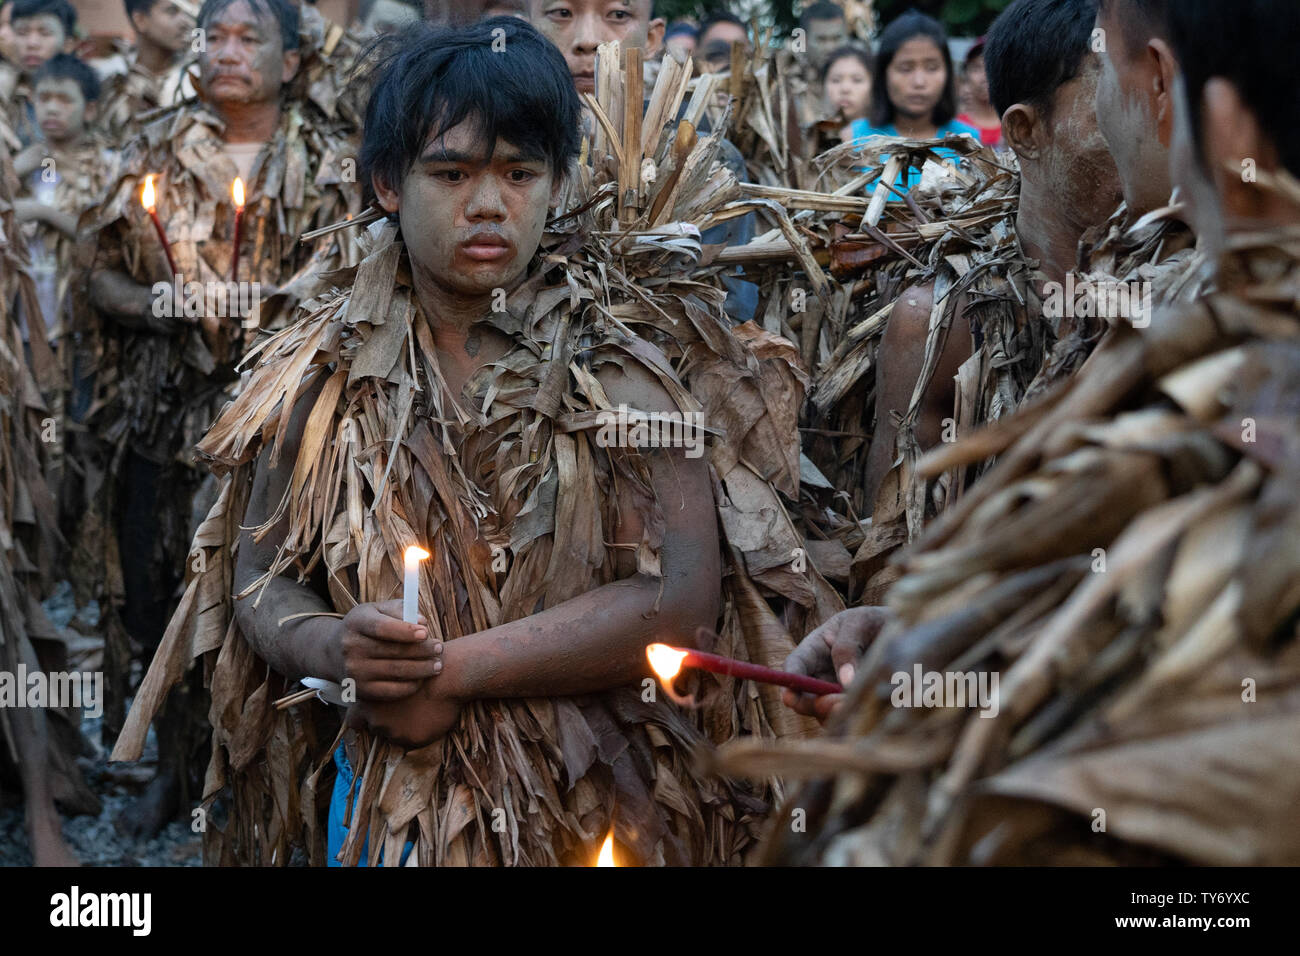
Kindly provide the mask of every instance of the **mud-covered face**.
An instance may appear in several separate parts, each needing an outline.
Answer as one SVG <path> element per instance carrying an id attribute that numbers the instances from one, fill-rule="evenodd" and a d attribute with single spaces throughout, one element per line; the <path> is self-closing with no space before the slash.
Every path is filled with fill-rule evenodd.
<path id="1" fill-rule="evenodd" d="M 1160 140 L 1156 119 L 1152 114 L 1149 92 L 1156 77 L 1153 62 L 1134 49 L 1134 25 L 1123 21 L 1119 15 L 1119 3 L 1112 2 L 1098 15 L 1097 24 L 1106 37 L 1105 50 L 1099 54 L 1100 66 L 1096 107 L 1098 123 L 1118 170 L 1126 201 L 1132 211 L 1140 214 L 1158 206 L 1169 198 L 1167 151 Z"/>
<path id="2" fill-rule="evenodd" d="M 563 53 L 578 92 L 595 93 L 594 73 L 597 49 L 600 44 L 615 41 L 626 47 L 643 48 L 647 57 L 657 54 L 664 30 L 664 20 L 650 17 L 651 0 L 531 0 L 531 24 Z"/>
<path id="3" fill-rule="evenodd" d="M 133 24 L 140 34 L 162 48 L 174 53 L 184 50 L 189 42 L 194 23 L 193 18 L 169 0 L 157 0 L 148 12 L 135 14 L 132 19 Z"/>
<path id="4" fill-rule="evenodd" d="M 206 50 L 199 56 L 202 81 L 208 98 L 218 106 L 272 102 L 278 99 L 282 86 L 292 78 L 298 63 L 297 52 L 283 50 L 280 24 L 272 14 L 256 12 L 245 0 L 236 0 L 213 17 L 205 26 Z"/>
<path id="5" fill-rule="evenodd" d="M 51 14 L 40 14 L 21 18 L 13 23 L 18 62 L 25 73 L 32 74 L 63 49 L 68 39 L 59 18 Z"/>
<path id="6" fill-rule="evenodd" d="M 917 35 L 901 45 L 886 71 L 887 92 L 896 112 L 909 119 L 919 121 L 929 119 L 942 98 L 948 76 L 942 52 L 931 38 Z"/>
<path id="7" fill-rule="evenodd" d="M 845 21 L 838 19 L 814 19 L 809 22 L 807 41 L 809 59 L 814 67 L 820 69 L 831 53 L 848 42 L 848 31 Z"/>
<path id="8" fill-rule="evenodd" d="M 850 120 L 867 116 L 871 93 L 871 76 L 861 62 L 854 56 L 844 56 L 833 63 L 826 76 L 825 93 L 827 101 L 832 108 Z"/>
<path id="9" fill-rule="evenodd" d="M 1116 209 L 1123 197 L 1118 170 L 1100 130 L 1096 106 L 1096 91 L 1101 71 L 1097 55 L 1089 53 L 1077 76 L 1057 89 L 1053 101 L 1049 146 L 1043 157 L 1043 168 L 1056 194 L 1060 195 L 1072 220 L 1084 224 L 1103 223 Z"/>
<path id="10" fill-rule="evenodd" d="M 475 126 L 466 120 L 438 138 L 432 136 L 396 191 L 377 181 L 374 185 L 382 206 L 389 212 L 399 212 L 402 234 L 415 272 L 432 284 L 460 297 L 490 296 L 496 288 L 510 289 L 523 277 L 541 239 L 548 212 L 559 184 L 544 158 L 524 157 L 515 146 L 499 138 L 489 156 L 478 139 Z"/>
<path id="11" fill-rule="evenodd" d="M 76 139 L 85 130 L 87 105 L 79 84 L 72 79 L 47 77 L 39 82 L 34 91 L 34 102 L 36 121 L 46 139 L 56 144 Z"/>

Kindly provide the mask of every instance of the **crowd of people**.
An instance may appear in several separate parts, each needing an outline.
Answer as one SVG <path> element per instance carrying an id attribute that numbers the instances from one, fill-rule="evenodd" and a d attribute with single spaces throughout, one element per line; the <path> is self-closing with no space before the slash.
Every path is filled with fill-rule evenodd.
<path id="1" fill-rule="evenodd" d="M 876 28 L 869 4 L 813 0 L 784 39 L 725 10 L 667 23 L 650 0 L 544 0 L 464 4 L 438 24 L 419 1 L 363 0 L 350 24 L 333 24 L 308 0 L 124 0 L 134 45 L 84 44 L 69 0 L 0 0 L 0 383 L 0 672 L 78 667 L 41 605 L 60 580 L 98 611 L 106 743 L 117 760 L 138 760 L 154 728 L 158 773 L 118 824 L 138 837 L 197 811 L 210 864 L 428 865 L 589 863 L 607 833 L 627 863 L 1296 862 L 1300 853 L 1286 818 L 1300 789 L 1300 713 L 1300 491 L 1300 143 L 1300 99 L 1285 56 L 1300 38 L 1300 17 L 1288 0 L 1016 0 L 959 55 L 941 23 L 914 10 Z M 35 863 L 73 863 L 59 814 L 97 810 L 78 768 L 78 710 L 3 706 L 1 765 L 21 787 Z M 704 674 L 656 684 L 645 663 L 652 642 L 715 652 L 843 686 L 821 696 Z M 913 669 L 1003 677 L 999 702 L 891 703 L 891 681 Z M 609 443 L 601 424 L 629 409 L 703 423 L 707 455 L 691 444 Z M 1223 764 L 1269 780 L 1229 800 Z M 1088 828 L 1095 807 L 1110 807 L 1109 829 Z M 1178 826 L 1150 822 L 1177 802 Z M 808 828 L 780 824 L 798 806 Z"/>

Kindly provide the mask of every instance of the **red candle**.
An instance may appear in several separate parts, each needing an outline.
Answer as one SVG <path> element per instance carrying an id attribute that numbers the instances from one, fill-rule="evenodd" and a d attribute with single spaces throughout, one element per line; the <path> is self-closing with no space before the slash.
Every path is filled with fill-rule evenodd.
<path id="1" fill-rule="evenodd" d="M 790 688 L 797 691 L 819 695 L 842 693 L 843 687 L 839 684 L 777 670 L 701 651 L 684 649 L 656 643 L 647 646 L 646 653 L 652 667 L 663 682 L 670 685 L 682 667 L 693 667 L 716 673 Z"/>
<path id="2" fill-rule="evenodd" d="M 151 219 L 159 239 L 169 267 L 170 273 L 169 279 L 173 278 L 179 274 L 164 230 L 156 213 L 156 196 L 153 181 L 154 176 L 146 175 L 141 197 L 141 202 Z"/>
<path id="3" fill-rule="evenodd" d="M 235 206 L 234 237 L 232 254 L 231 277 L 231 282 L 238 282 L 238 272 L 242 225 L 245 202 L 245 192 L 242 178 L 236 177 L 232 184 L 231 190 L 232 198 Z"/>

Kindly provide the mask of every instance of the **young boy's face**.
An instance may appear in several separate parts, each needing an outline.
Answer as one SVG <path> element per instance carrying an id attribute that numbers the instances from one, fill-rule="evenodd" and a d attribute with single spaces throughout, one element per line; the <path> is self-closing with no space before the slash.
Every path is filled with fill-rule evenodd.
<path id="1" fill-rule="evenodd" d="M 395 191 L 376 180 L 375 191 L 384 210 L 399 213 L 403 237 L 415 271 L 452 294 L 471 298 L 489 295 L 497 288 L 509 289 L 522 278 L 540 242 L 550 206 L 559 186 L 546 160 L 524 158 L 516 147 L 499 138 L 490 156 L 476 139 L 474 126 L 466 120 L 437 139 L 431 135 L 423 151 Z"/>
<path id="2" fill-rule="evenodd" d="M 84 132 L 87 122 L 88 106 L 78 82 L 67 78 L 45 78 L 38 83 L 34 92 L 34 103 L 37 123 L 47 141 L 55 144 L 74 141 Z"/>
<path id="3" fill-rule="evenodd" d="M 132 17 L 133 26 L 141 35 L 160 47 L 173 53 L 180 52 L 188 45 L 194 24 L 193 18 L 170 0 L 157 0 L 147 12 L 137 13 Z"/>
<path id="4" fill-rule="evenodd" d="M 23 17 L 14 21 L 13 25 L 20 67 L 29 75 L 39 69 L 44 63 L 63 50 L 68 40 L 60 20 L 52 14 L 40 14 L 30 17 Z"/>

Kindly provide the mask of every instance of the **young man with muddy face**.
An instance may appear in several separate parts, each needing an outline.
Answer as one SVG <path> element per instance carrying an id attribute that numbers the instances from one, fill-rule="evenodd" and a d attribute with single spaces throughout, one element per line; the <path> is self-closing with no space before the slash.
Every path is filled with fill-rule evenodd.
<path id="1" fill-rule="evenodd" d="M 180 82 L 176 75 L 182 54 L 191 44 L 195 18 L 170 0 L 125 0 L 125 8 L 136 37 L 135 47 L 129 55 L 126 73 L 115 75 L 106 81 L 101 103 L 100 125 L 116 145 L 124 145 L 137 133 L 140 115 L 164 105 L 164 88 L 169 81 Z"/>
<path id="2" fill-rule="evenodd" d="M 341 293 L 272 340 L 242 393 L 199 447 L 223 470 L 236 469 L 208 524 L 231 531 L 211 558 L 215 580 L 233 574 L 233 599 L 172 624 L 205 629 L 219 610 L 231 654 L 224 652 L 213 682 L 213 714 L 247 714 L 249 680 L 261 684 L 270 665 L 276 689 L 266 703 L 270 721 L 327 719 L 317 704 L 295 714 L 272 710 L 286 681 L 317 677 L 339 684 L 348 724 L 332 759 L 337 769 L 328 825 L 328 853 L 314 862 L 396 865 L 412 856 L 420 863 L 553 864 L 588 860 L 592 834 L 611 830 L 638 862 L 723 863 L 749 841 L 731 790 L 689 772 L 682 758 L 698 731 L 640 697 L 648 642 L 666 640 L 692 646 L 697 626 L 714 627 L 720 608 L 721 559 L 709 464 L 686 449 L 603 446 L 594 427 L 598 406 L 674 413 L 687 400 L 649 343 L 603 326 L 584 292 L 571 302 L 563 256 L 538 254 L 548 216 L 579 152 L 579 103 L 564 57 L 524 20 L 497 17 L 461 30 L 420 29 L 395 40 L 380 70 L 367 111 L 361 167 L 388 219 L 368 230 L 368 257 L 355 270 L 337 275 Z M 266 787 L 265 759 L 231 764 L 224 743 L 233 728 L 223 715 L 214 729 L 214 767 L 239 792 L 238 805 L 273 810 L 273 801 L 243 800 Z M 222 837 L 237 844 L 237 853 L 257 853 L 258 833 L 284 832 L 294 841 L 302 822 L 236 818 Z M 402 619 L 404 549 L 415 544 L 428 550 L 419 574 L 419 619 Z M 670 775 L 691 806 L 728 835 L 719 843 L 701 831 L 647 774 Z M 344 483 L 315 504 L 299 497 L 304 463 L 325 481 Z M 404 781 L 404 804 L 417 810 L 393 814 L 386 781 Z M 518 839 L 500 839 L 497 814 L 518 814 Z M 273 731 L 305 746 L 301 723 Z M 276 774 L 294 774 L 306 768 L 278 761 Z"/>
<path id="3" fill-rule="evenodd" d="M 529 14 L 532 25 L 562 52 L 578 93 L 595 94 L 595 66 L 598 47 L 603 43 L 618 42 L 623 46 L 641 49 L 646 60 L 658 55 L 663 42 L 665 20 L 653 16 L 653 0 L 530 0 Z M 756 218 L 751 212 L 705 231 L 701 237 L 703 243 L 731 246 L 745 245 L 755 236 Z M 723 279 L 728 291 L 726 307 L 728 313 L 736 323 L 752 319 L 758 299 L 756 286 L 736 276 L 727 276 Z M 740 182 L 749 179 L 743 157 L 730 141 L 724 139 L 720 158 Z M 584 109 L 583 123 L 589 129 L 594 121 Z M 708 132 L 707 123 L 701 123 L 700 132 Z"/>
<path id="4" fill-rule="evenodd" d="M 1036 263 L 1040 282 L 1061 282 L 1077 264 L 1079 240 L 1086 230 L 1104 222 L 1122 198 L 1117 173 L 1099 129 L 1094 100 L 1101 64 L 1090 48 L 1094 0 L 1020 0 L 1005 12 L 990 31 L 985 54 L 993 103 L 1001 116 L 1005 141 L 1019 159 L 1021 181 L 1015 228 L 1023 261 Z M 891 414 L 908 410 L 924 358 L 934 294 L 932 282 L 905 290 L 895 305 L 879 349 L 875 429 L 864 482 L 869 503 L 894 463 L 896 428 Z M 973 352 L 972 324 L 965 299 L 959 301 L 953 326 L 924 398 L 915 436 L 924 449 L 940 441 L 944 420 L 952 416 L 955 391 L 954 377 Z M 1019 392 L 1036 373 L 1038 356 L 1020 357 L 1035 366 L 1021 370 Z M 1026 321 L 1043 321 L 1040 313 L 1026 315 Z"/>
<path id="5" fill-rule="evenodd" d="M 102 336 L 107 359 L 101 368 L 93 427 L 120 468 L 109 474 L 99 505 L 119 521 L 123 590 L 120 633 L 130 633 L 147 650 L 157 645 L 173 608 L 175 588 L 187 565 L 193 503 L 204 474 L 192 463 L 192 445 L 239 385 L 235 366 L 259 329 L 281 325 L 319 270 L 345 263 L 350 252 L 332 235 L 301 244 L 299 235 L 360 211 L 360 187 L 344 182 L 340 158 L 355 154 L 346 136 L 318 117 L 306 122 L 302 105 L 284 94 L 299 65 L 298 12 L 285 0 L 208 0 L 198 14 L 205 45 L 199 59 L 201 97 L 171 109 L 145 127 L 122 162 L 123 174 L 94 213 L 88 243 L 90 308 L 83 325 Z M 160 731 L 162 766 L 156 785 L 125 821 L 135 832 L 150 833 L 178 807 L 177 763 L 182 743 Z M 151 173 L 156 211 L 180 276 L 176 280 L 142 200 L 146 175 Z M 235 179 L 245 190 L 239 247 L 235 250 Z M 110 682 L 124 680 L 124 666 L 110 668 Z M 120 702 L 125 688 L 114 686 L 109 702 Z"/>
<path id="6" fill-rule="evenodd" d="M 665 22 L 663 18 L 653 17 L 652 0 L 530 0 L 529 14 L 532 24 L 563 53 L 575 86 L 579 93 L 595 94 L 595 70 L 597 49 L 603 43 L 618 41 L 622 46 L 642 49 L 645 59 L 654 58 L 662 44 Z"/>
<path id="7" fill-rule="evenodd" d="M 832 838 L 836 857 L 900 865 L 1037 865 L 1085 861 L 1090 865 L 1293 866 L 1300 862 L 1294 808 L 1300 800 L 1300 680 L 1297 676 L 1300 557 L 1293 545 L 1300 514 L 1300 309 L 1293 291 L 1300 283 L 1300 92 L 1294 80 L 1294 51 L 1300 47 L 1300 8 L 1290 0 L 1173 0 L 1166 8 L 1168 46 L 1179 66 L 1168 82 L 1170 173 L 1210 262 L 1213 289 L 1193 299 L 1169 299 L 1147 328 L 1118 327 L 1041 418 L 1027 422 L 980 493 L 911 559 L 896 604 L 905 623 L 885 636 L 881 655 L 923 647 L 932 653 L 927 668 L 991 668 L 1003 672 L 1003 711 L 994 721 L 948 708 L 938 720 L 876 722 L 867 739 L 845 741 L 857 751 L 914 753 L 928 733 L 960 741 L 954 750 L 907 767 L 907 778 L 853 772 L 793 802 L 837 808 L 805 828 L 774 863 L 814 865 Z M 1159 613 L 1126 598 L 1087 562 L 1092 547 L 1110 553 L 1114 569 L 1159 597 Z M 916 818 L 936 839 L 920 843 L 891 821 Z M 1092 495 L 1094 522 L 1055 519 Z M 1087 826 L 1094 807 L 1108 808 L 1106 840 Z M 909 666 L 905 651 L 865 680 Z M 1048 531 L 1021 547 L 1011 527 Z M 1142 441 L 1109 440 L 1141 421 Z M 1135 455 L 1147 461 L 1145 477 L 1123 470 Z M 1269 688 L 1262 706 L 1242 686 Z M 1170 806 L 1178 806 L 1179 826 L 1165 827 Z M 854 700 L 873 700 L 872 687 L 857 687 Z M 869 716 L 856 712 L 854 727 L 867 727 Z"/>
<path id="8" fill-rule="evenodd" d="M 1103 259 L 1112 270 L 1111 275 L 1125 283 L 1139 276 L 1152 284 L 1149 308 L 1157 311 L 1175 295 L 1188 297 L 1180 288 L 1199 260 L 1190 246 L 1192 234 L 1181 221 L 1190 215 L 1176 210 L 1138 231 L 1131 228 L 1137 220 L 1168 202 L 1172 189 L 1168 148 L 1173 136 L 1173 83 L 1178 67 L 1169 39 L 1165 8 L 1161 0 L 1101 0 L 1096 23 L 1105 41 L 1095 72 L 1095 127 L 1101 133 L 1117 167 L 1125 203 L 1101 229 L 1090 230 L 1079 248 L 1079 265 L 1069 265 L 1067 242 L 1059 241 L 1049 246 L 1048 263 L 1056 263 L 1058 277 L 1066 271 L 1085 272 L 1089 261 Z M 860 607 L 841 614 L 805 639 L 789 666 L 825 673 L 835 654 L 835 667 L 852 661 L 875 636 L 887 616 L 882 608 Z M 1084 347 L 1067 348 L 1078 340 L 1061 339 L 1025 392 L 1029 395 L 1076 370 L 1102 335 L 1098 331 Z M 825 715 L 836 701 L 829 697 L 815 701 L 786 697 L 801 712 Z M 1022 184 L 1021 213 L 1016 220 L 1027 254 L 1034 245 L 1034 222 L 1024 220 L 1025 196 Z M 951 391 L 929 408 L 932 422 L 952 412 Z M 1083 176 L 1059 184 L 1062 196 L 1087 192 L 1087 179 Z M 915 376 L 909 367 L 892 401 L 907 403 Z M 913 324 L 913 350 L 924 347 L 924 332 L 919 314 Z M 956 363 L 934 376 L 931 392 L 955 373 Z M 1046 209 L 1050 221 L 1056 197 L 1046 197 L 1037 204 L 1040 214 Z M 888 468 L 883 450 L 877 463 L 877 474 L 883 475 Z M 994 73 L 1001 71 L 990 62 L 990 82 L 996 86 Z M 1029 177 L 1022 158 L 1022 171 L 1027 185 Z M 1091 248 L 1087 238 L 1101 236 Z"/>

